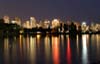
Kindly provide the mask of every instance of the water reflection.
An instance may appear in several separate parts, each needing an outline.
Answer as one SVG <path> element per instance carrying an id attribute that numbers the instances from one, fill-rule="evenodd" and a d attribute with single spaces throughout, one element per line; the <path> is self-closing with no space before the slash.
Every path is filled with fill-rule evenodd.
<path id="1" fill-rule="evenodd" d="M 0 64 L 84 64 L 94 63 L 98 61 L 100 61 L 100 35 L 96 34 L 98 35 L 80 35 L 82 36 L 77 35 L 76 38 L 71 38 L 71 35 L 69 38 L 69 35 L 64 35 L 52 36 L 48 36 L 50 35 L 43 36 L 39 34 L 35 36 L 25 36 L 21 35 L 18 37 L 9 37 L 3 38 L 3 41 L 0 46 L 1 46 L 0 53 L 0 54 L 4 56 L 1 57 L 0 55 L 0 59 L 3 59 L 2 60 L 2 61 L 2 63 L 1 63 Z"/>
<path id="2" fill-rule="evenodd" d="M 57 37 L 52 37 L 52 53 L 53 57 L 52 55 L 53 59 L 53 64 L 59 64 L 60 62 L 60 60 L 59 57 L 60 59 L 59 54 L 60 56 L 59 52 L 60 54 L 59 49 L 59 38 Z"/>
<path id="3" fill-rule="evenodd" d="M 51 51 L 50 46 L 50 38 L 51 37 L 47 36 L 44 38 L 45 42 L 45 52 L 46 64 L 49 64 L 50 62 L 50 49 Z"/>
<path id="4" fill-rule="evenodd" d="M 79 36 L 77 34 L 76 38 L 76 42 L 77 52 L 78 57 L 79 55 Z"/>
<path id="5" fill-rule="evenodd" d="M 36 38 L 34 37 L 30 37 L 30 55 L 29 53 L 30 60 L 30 64 L 35 64 L 35 63 L 36 59 L 35 61 L 36 55 Z"/>
<path id="6" fill-rule="evenodd" d="M 87 46 L 88 40 L 87 42 L 88 38 L 88 35 L 82 35 L 82 64 L 88 64 L 88 57 Z"/>
<path id="7" fill-rule="evenodd" d="M 10 49 L 9 44 L 9 40 L 10 39 L 6 38 L 4 40 L 5 44 L 4 42 L 4 61 L 5 63 L 3 64 L 7 64 L 8 63 L 9 64 L 10 55 L 9 57 L 10 54 L 8 53 L 10 52 L 9 47 Z"/>
<path id="8" fill-rule="evenodd" d="M 61 44 L 64 49 L 64 35 L 60 35 Z"/>
<path id="9" fill-rule="evenodd" d="M 99 58 L 96 59 L 99 59 L 100 58 L 100 39 L 100 35 L 96 35 L 97 47 L 97 57 L 99 57 Z"/>
<path id="10" fill-rule="evenodd" d="M 37 45 L 39 49 L 40 47 L 40 39 L 41 35 L 39 33 L 36 37 Z"/>
<path id="11" fill-rule="evenodd" d="M 70 39 L 68 35 L 67 38 L 67 49 L 66 47 L 67 52 L 66 52 L 67 64 L 71 64 L 71 50 L 70 43 Z"/>

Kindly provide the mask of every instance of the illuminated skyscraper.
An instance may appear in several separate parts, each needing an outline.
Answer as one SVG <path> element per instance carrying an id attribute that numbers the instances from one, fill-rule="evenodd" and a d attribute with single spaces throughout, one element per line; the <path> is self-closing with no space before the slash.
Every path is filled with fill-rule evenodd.
<path id="1" fill-rule="evenodd" d="M 60 21 L 58 19 L 54 19 L 52 22 L 52 28 L 56 28 L 56 27 L 60 26 Z"/>
<path id="2" fill-rule="evenodd" d="M 3 19 L 4 19 L 4 23 L 5 23 L 9 24 L 10 22 L 9 18 L 10 20 L 9 16 L 4 16 Z"/>
<path id="3" fill-rule="evenodd" d="M 35 17 L 30 17 L 30 24 L 31 28 L 35 28 L 36 26 L 36 21 Z"/>
<path id="4" fill-rule="evenodd" d="M 30 22 L 28 21 L 26 21 L 26 28 L 29 28 L 27 29 L 32 28 L 30 26 Z"/>
<path id="5" fill-rule="evenodd" d="M 21 26 L 21 19 L 19 17 L 15 17 L 16 24 L 20 26 Z"/>
<path id="6" fill-rule="evenodd" d="M 50 27 L 50 21 L 49 20 L 45 20 L 42 27 L 47 29 L 48 28 Z"/>

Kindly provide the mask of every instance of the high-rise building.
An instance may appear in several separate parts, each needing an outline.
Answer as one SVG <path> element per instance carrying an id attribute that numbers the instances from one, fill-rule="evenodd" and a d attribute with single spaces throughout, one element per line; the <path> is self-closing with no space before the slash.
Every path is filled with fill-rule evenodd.
<path id="1" fill-rule="evenodd" d="M 43 23 L 43 26 L 42 27 L 47 29 L 48 28 L 50 27 L 50 21 L 49 20 L 45 20 Z"/>
<path id="2" fill-rule="evenodd" d="M 30 22 L 28 21 L 26 21 L 26 27 L 29 28 L 30 28 Z"/>
<path id="3" fill-rule="evenodd" d="M 21 19 L 19 17 L 15 17 L 16 24 L 20 26 L 21 26 Z"/>
<path id="4" fill-rule="evenodd" d="M 35 28 L 36 26 L 36 21 L 35 17 L 30 17 L 30 24 L 31 28 Z"/>
<path id="5" fill-rule="evenodd" d="M 4 16 L 3 19 L 4 19 L 4 23 L 5 23 L 9 24 L 10 22 L 9 18 L 10 20 L 9 16 Z"/>
<path id="6" fill-rule="evenodd" d="M 56 28 L 56 27 L 60 26 L 60 21 L 58 19 L 54 19 L 52 22 L 52 28 Z"/>

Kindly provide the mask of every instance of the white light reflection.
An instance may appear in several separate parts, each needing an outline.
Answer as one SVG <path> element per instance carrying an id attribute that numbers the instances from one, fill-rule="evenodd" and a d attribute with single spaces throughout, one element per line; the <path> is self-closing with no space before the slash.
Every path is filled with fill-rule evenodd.
<path id="1" fill-rule="evenodd" d="M 82 35 L 82 64 L 88 64 L 88 60 L 87 47 L 87 42 L 88 44 L 87 39 L 88 38 L 87 35 Z"/>

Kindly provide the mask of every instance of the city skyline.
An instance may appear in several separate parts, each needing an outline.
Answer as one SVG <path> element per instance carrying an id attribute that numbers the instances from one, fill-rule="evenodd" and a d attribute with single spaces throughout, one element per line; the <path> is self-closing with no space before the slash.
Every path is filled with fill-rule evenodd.
<path id="1" fill-rule="evenodd" d="M 99 1 L 100 3 L 100 1 L 94 0 L 96 1 L 92 0 L 86 0 L 82 1 L 76 0 L 72 1 L 74 0 L 42 0 L 44 1 L 38 0 L 11 0 L 7 1 L 5 0 L 1 0 L 0 3 L 1 4 L 0 7 L 0 17 L 4 17 L 2 16 L 7 15 L 11 17 L 12 18 L 17 16 L 21 18 L 23 20 L 27 20 L 30 16 L 34 16 L 38 21 L 40 20 L 47 19 L 51 20 L 55 18 L 60 18 L 60 19 L 65 21 L 66 20 L 70 19 L 71 18 L 73 20 L 84 21 L 84 20 L 88 22 L 91 20 L 96 20 L 94 21 L 98 22 L 100 21 L 99 17 L 100 15 L 99 11 L 100 11 L 99 5 L 100 7 Z"/>

